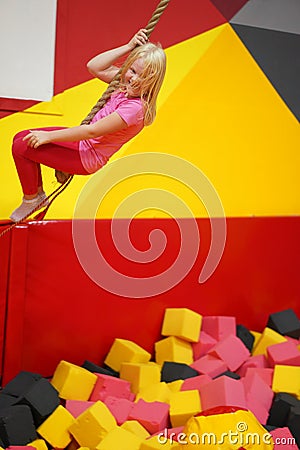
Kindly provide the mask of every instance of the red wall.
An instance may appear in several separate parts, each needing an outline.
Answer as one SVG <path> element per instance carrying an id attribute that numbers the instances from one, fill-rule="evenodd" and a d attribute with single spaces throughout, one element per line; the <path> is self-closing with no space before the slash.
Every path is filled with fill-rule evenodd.
<path id="1" fill-rule="evenodd" d="M 4 346 L 5 336 L 6 316 L 8 295 L 9 267 L 10 263 L 9 259 L 11 244 L 11 233 L 7 233 L 0 238 L 0 373 L 3 374 L 3 366 Z M 8 226 L 4 223 L 0 223 L 0 233 L 6 230 Z"/>
<path id="2" fill-rule="evenodd" d="M 198 278 L 210 245 L 210 224 L 208 219 L 197 219 L 201 240 L 201 247 L 195 264 L 184 280 L 169 291 L 148 299 L 129 299 L 110 294 L 91 281 L 79 264 L 73 246 L 70 221 L 58 221 L 32 222 L 15 228 L 5 239 L 11 242 L 11 246 L 2 242 L 0 261 L 1 270 L 1 306 L 6 322 L 3 351 L 3 375 L 5 383 L 21 369 L 36 371 L 47 376 L 51 375 L 57 363 L 63 358 L 80 365 L 85 358 L 101 364 L 115 336 L 131 339 L 152 352 L 154 341 L 160 338 L 160 328 L 165 307 L 188 307 L 205 315 L 235 315 L 238 321 L 253 329 L 260 330 L 265 326 L 269 313 L 292 307 L 300 316 L 300 287 L 298 274 L 300 249 L 300 217 L 278 218 L 228 218 L 226 247 L 221 261 L 213 275 L 203 284 L 198 284 Z M 180 235 L 174 231 L 174 221 L 170 219 L 135 219 L 132 224 L 133 243 L 141 250 L 147 248 L 149 232 L 155 228 L 162 228 L 168 239 L 167 249 L 155 265 L 156 272 L 166 268 L 176 258 L 180 242 Z M 153 272 L 153 263 L 127 266 L 116 252 L 110 237 L 111 220 L 97 220 L 96 233 L 104 253 L 112 265 L 133 272 L 137 277 Z M 9 264 L 9 271 L 4 268 Z"/>

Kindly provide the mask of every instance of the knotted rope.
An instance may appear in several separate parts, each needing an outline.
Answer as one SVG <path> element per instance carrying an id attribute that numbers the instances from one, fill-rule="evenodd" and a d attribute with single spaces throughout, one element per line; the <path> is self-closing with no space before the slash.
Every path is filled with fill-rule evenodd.
<path id="1" fill-rule="evenodd" d="M 82 120 L 81 125 L 86 125 L 90 123 L 98 111 L 101 110 L 110 98 L 113 92 L 119 87 L 121 75 L 122 66 L 105 91 L 86 117 L 86 118 Z M 161 0 L 151 17 L 148 23 L 145 28 L 148 40 L 151 34 L 158 22 L 162 14 L 168 5 L 170 0 Z M 56 170 L 55 174 L 57 181 L 61 183 L 65 183 L 69 179 L 70 175 L 66 173 Z"/>
<path id="2" fill-rule="evenodd" d="M 89 124 L 97 112 L 103 108 L 103 107 L 110 98 L 113 92 L 119 87 L 122 67 L 108 86 L 106 90 L 87 116 L 81 123 L 81 125 Z M 145 28 L 148 40 L 151 34 L 159 20 L 162 14 L 166 8 L 170 0 L 161 0 L 148 23 Z"/>

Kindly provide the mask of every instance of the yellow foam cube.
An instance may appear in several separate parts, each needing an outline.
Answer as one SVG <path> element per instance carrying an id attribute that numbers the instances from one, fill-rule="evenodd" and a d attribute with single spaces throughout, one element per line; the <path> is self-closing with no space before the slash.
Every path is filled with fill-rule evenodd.
<path id="1" fill-rule="evenodd" d="M 285 392 L 294 395 L 296 395 L 299 399 L 300 395 L 300 366 L 275 365 L 274 370 L 272 386 L 272 390 L 276 393 L 281 392 Z"/>
<path id="2" fill-rule="evenodd" d="M 201 411 L 201 404 L 199 392 L 198 390 L 189 390 L 177 392 L 172 394 L 170 400 L 170 418 L 172 427 L 179 427 L 185 425 L 185 424 L 189 418 L 197 414 Z"/>
<path id="3" fill-rule="evenodd" d="M 148 439 L 146 438 L 150 437 L 150 433 L 136 420 L 127 420 L 129 421 L 125 421 L 120 427 L 134 434 L 142 439 Z"/>
<path id="4" fill-rule="evenodd" d="M 101 401 L 97 401 L 76 418 L 73 424 L 70 426 L 69 430 L 71 434 L 80 446 L 86 446 L 90 448 L 94 448 L 98 445 L 108 432 L 117 426 L 115 418 L 105 404 Z"/>
<path id="5" fill-rule="evenodd" d="M 131 391 L 136 394 L 139 390 L 151 384 L 160 382 L 161 376 L 161 369 L 159 365 L 150 361 L 149 363 L 122 363 L 120 370 L 120 378 L 127 381 L 131 383 Z"/>
<path id="6" fill-rule="evenodd" d="M 48 448 L 45 440 L 43 439 L 35 439 L 35 440 L 28 444 L 26 445 L 29 446 L 36 448 L 36 450 L 48 450 Z"/>
<path id="7" fill-rule="evenodd" d="M 167 383 L 163 382 L 159 382 L 148 386 L 140 390 L 136 396 L 135 402 L 136 402 L 140 399 L 144 399 L 142 400 L 149 402 L 153 402 L 157 401 L 159 402 L 168 403 L 170 402 L 171 392 L 170 388 L 169 388 Z"/>
<path id="8" fill-rule="evenodd" d="M 182 385 L 184 382 L 184 380 L 179 379 L 177 380 L 176 380 L 172 382 L 168 383 L 168 386 L 172 393 L 173 392 L 179 392 L 181 389 Z"/>
<path id="9" fill-rule="evenodd" d="M 288 341 L 287 340 L 287 339 L 272 329 L 266 327 L 260 337 L 255 347 L 252 352 L 252 355 L 255 356 L 261 354 L 265 354 L 263 355 L 267 356 L 267 347 L 279 343 Z"/>
<path id="10" fill-rule="evenodd" d="M 241 447 L 247 450 L 272 450 L 274 446 L 273 438 L 258 421 L 251 411 L 239 410 L 233 413 L 229 413 L 206 416 L 199 416 L 190 418 L 185 426 L 183 431 L 185 435 L 181 440 L 182 448 L 189 450 L 193 450 L 196 448 L 201 448 L 201 450 L 211 450 L 215 448 L 226 450 L 237 450 Z"/>
<path id="11" fill-rule="evenodd" d="M 117 427 L 107 433 L 103 440 L 96 446 L 96 450 L 139 450 L 140 446 L 142 442 L 142 439 L 134 434 L 120 427 Z"/>
<path id="12" fill-rule="evenodd" d="M 113 343 L 110 349 L 104 362 L 108 366 L 119 373 L 122 363 L 130 362 L 135 363 L 145 363 L 149 362 L 151 358 L 151 354 L 135 343 L 131 341 L 123 339 L 116 338 Z"/>
<path id="13" fill-rule="evenodd" d="M 198 342 L 202 323 L 202 316 L 199 314 L 189 309 L 185 308 L 166 308 L 163 321 L 162 330 L 161 334 L 164 336 L 175 336 L 190 342 Z"/>
<path id="14" fill-rule="evenodd" d="M 75 420 L 68 410 L 61 405 L 59 405 L 53 412 L 37 429 L 37 433 L 54 448 L 65 448 L 71 442 L 72 438 L 69 432 L 69 427 L 73 424 Z"/>
<path id="15" fill-rule="evenodd" d="M 253 336 L 254 336 L 254 340 L 252 348 L 253 351 L 256 346 L 262 334 L 262 333 L 256 331 L 252 331 L 252 330 L 250 331 Z"/>
<path id="16" fill-rule="evenodd" d="M 89 398 L 92 391 L 97 380 L 97 376 L 89 371 L 81 367 L 66 361 L 62 360 L 58 365 L 55 370 L 51 383 L 57 390 L 59 392 L 59 396 L 63 399 L 70 400 L 78 400 L 87 401 Z"/>
<path id="17" fill-rule="evenodd" d="M 182 363 L 189 365 L 193 362 L 193 354 L 192 345 L 188 342 L 173 336 L 171 336 L 158 341 L 155 344 L 155 359 L 158 364 L 162 366 L 165 361 L 168 361 Z"/>

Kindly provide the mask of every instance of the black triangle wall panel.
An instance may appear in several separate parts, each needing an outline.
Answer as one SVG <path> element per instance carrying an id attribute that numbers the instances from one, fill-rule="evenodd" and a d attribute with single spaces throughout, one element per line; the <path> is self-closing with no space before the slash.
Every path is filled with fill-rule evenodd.
<path id="1" fill-rule="evenodd" d="M 272 84 L 288 107 L 298 120 L 300 120 L 300 35 L 242 25 L 234 24 L 231 25 L 245 46 L 249 51 L 266 76 Z"/>

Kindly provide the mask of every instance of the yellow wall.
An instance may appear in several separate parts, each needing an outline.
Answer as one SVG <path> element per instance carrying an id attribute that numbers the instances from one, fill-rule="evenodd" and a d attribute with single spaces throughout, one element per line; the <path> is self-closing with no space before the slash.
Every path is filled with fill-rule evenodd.
<path id="1" fill-rule="evenodd" d="M 226 24 L 167 49 L 168 67 L 166 78 L 159 100 L 157 118 L 155 123 L 126 145 L 111 159 L 112 163 L 125 156 L 146 152 L 165 153 L 182 158 L 193 165 L 210 180 L 221 200 L 226 216 L 274 216 L 299 214 L 300 208 L 299 192 L 300 134 L 299 124 L 247 51 L 228 24 Z M 19 204 L 22 194 L 10 152 L 12 137 L 18 130 L 47 126 L 70 126 L 79 124 L 106 86 L 97 80 L 93 80 L 68 90 L 57 96 L 48 104 L 38 104 L 24 112 L 14 114 L 0 120 L 0 154 L 1 174 L 0 219 L 7 219 L 11 211 Z M 157 174 L 137 175 L 113 188 L 99 210 L 99 217 L 112 217 L 116 208 L 128 195 L 142 189 L 152 187 L 170 191 L 188 205 L 194 215 L 200 217 L 207 215 L 205 206 L 187 185 L 184 175 L 176 180 L 161 175 L 158 158 Z M 92 175 L 88 177 L 76 176 L 65 192 L 55 201 L 47 215 L 47 219 L 72 217 L 77 198 Z M 43 168 L 46 192 L 50 192 L 57 186 L 52 169 Z M 149 209 L 138 215 L 150 217 L 166 216 L 166 212 Z M 108 163 L 100 177 L 108 177 L 115 164 Z M 178 216 L 186 215 L 178 209 Z M 122 173 L 122 164 L 117 167 Z"/>

